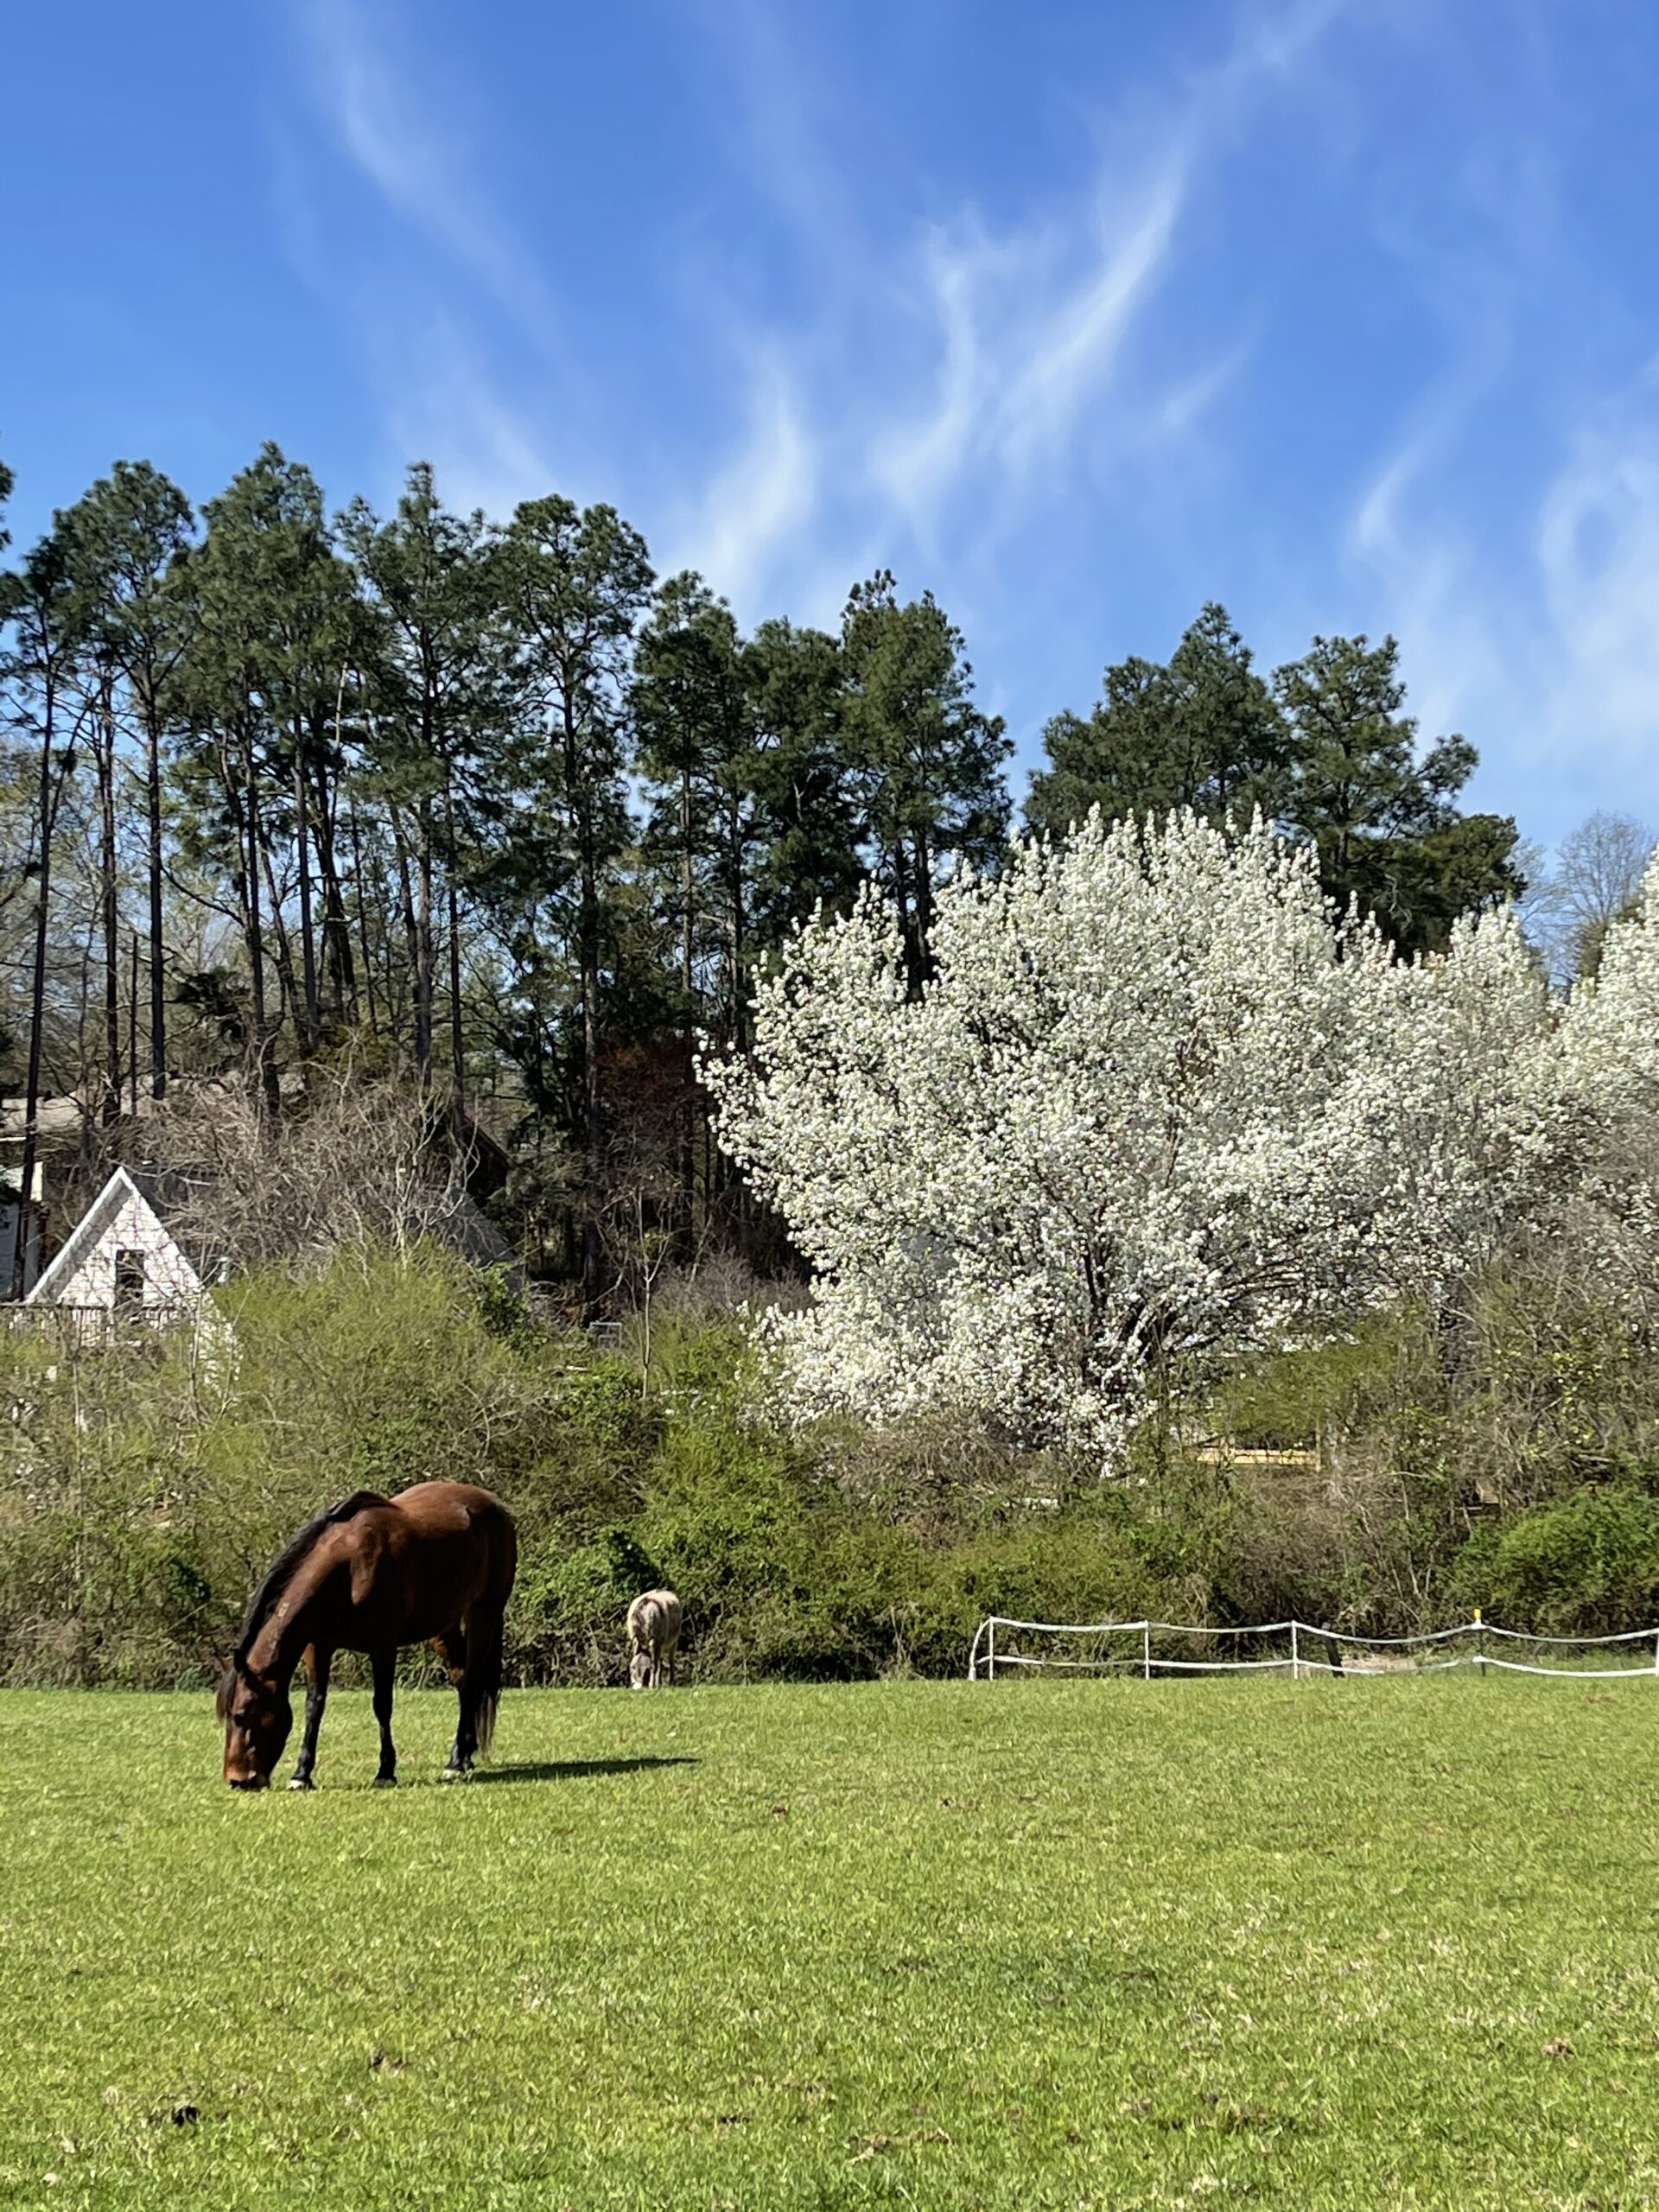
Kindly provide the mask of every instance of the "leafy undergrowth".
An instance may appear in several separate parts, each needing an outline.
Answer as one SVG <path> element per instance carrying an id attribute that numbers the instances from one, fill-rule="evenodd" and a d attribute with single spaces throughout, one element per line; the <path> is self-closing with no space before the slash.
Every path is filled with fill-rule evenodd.
<path id="1" fill-rule="evenodd" d="M 331 1706 L 316 1795 L 238 1798 L 223 1789 L 206 1700 L 61 1693 L 0 1695 L 0 2202 L 30 2206 L 527 2208 L 1268 2206 L 1312 2212 L 1649 2206 L 1659 2199 L 1659 1910 L 1651 1751 L 1658 1688 L 1412 1679 L 1397 1682 L 889 1684 L 510 1695 L 493 1770 L 466 1788 L 437 1784 L 452 1700 L 409 1694 L 398 1705 L 405 1787 L 372 1792 L 373 1724 L 361 1696 Z"/>

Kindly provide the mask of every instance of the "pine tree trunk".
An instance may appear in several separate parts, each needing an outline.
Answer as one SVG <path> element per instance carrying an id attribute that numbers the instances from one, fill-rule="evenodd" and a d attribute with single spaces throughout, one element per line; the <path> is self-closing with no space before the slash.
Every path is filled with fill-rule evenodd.
<path id="1" fill-rule="evenodd" d="M 52 834 L 55 813 L 52 779 L 52 752 L 54 732 L 55 691 L 48 677 L 44 703 L 38 817 L 39 862 L 36 881 L 35 925 L 31 979 L 29 1034 L 25 1080 L 23 1134 L 10 1296 L 16 1300 L 24 1296 L 33 1208 L 33 1186 L 39 1147 L 39 1111 L 50 893 Z"/>
<path id="2" fill-rule="evenodd" d="M 378 1018 L 374 987 L 374 974 L 365 887 L 364 862 L 358 813 L 354 796 L 348 802 L 348 825 L 352 850 L 354 880 L 353 887 L 363 963 L 364 984 L 371 1037 L 378 1035 Z"/>
<path id="3" fill-rule="evenodd" d="M 121 989 L 119 967 L 120 940 L 114 781 L 115 767 L 115 725 L 110 683 L 106 677 L 100 709 L 101 739 L 97 754 L 100 824 L 100 909 L 103 944 L 105 1048 L 104 1090 L 101 1119 L 107 1127 L 120 1117 L 122 1096 Z"/>
<path id="4" fill-rule="evenodd" d="M 307 1058 L 315 1055 L 321 1033 L 314 936 L 307 782 L 301 734 L 297 723 L 291 734 L 294 750 L 294 791 L 296 809 L 296 842 L 298 872 L 302 982 L 302 1043 Z"/>
<path id="5" fill-rule="evenodd" d="M 274 1118 L 280 1109 L 280 1095 L 272 1052 L 274 1040 L 266 1015 L 264 953 L 260 884 L 263 854 L 256 756 L 251 735 L 245 744 L 245 834 L 246 932 L 250 962 L 251 1004 L 251 1072 L 255 1092 L 265 1112 Z"/>
<path id="6" fill-rule="evenodd" d="M 398 879 L 399 898 L 404 931 L 409 972 L 414 996 L 414 1052 L 418 1069 L 421 1060 L 420 1006 L 418 980 L 420 963 L 420 931 L 415 901 L 408 843 L 398 811 L 394 805 L 390 813 Z M 427 1062 L 429 1070 L 429 1037 L 427 1048 Z M 390 988 L 391 962 L 388 958 Z M 395 1021 L 397 1009 L 391 1017 Z"/>
<path id="7" fill-rule="evenodd" d="M 332 791 L 327 788 L 324 767 L 319 760 L 313 815 L 313 826 L 323 908 L 321 935 L 324 969 L 330 997 L 330 1009 L 337 1026 L 355 1015 L 357 988 L 352 943 L 338 861 L 337 831 L 338 786 Z"/>
<path id="8" fill-rule="evenodd" d="M 458 1130 L 465 1105 L 465 1060 L 462 1008 L 460 917 L 457 877 L 457 853 L 453 786 L 446 769 L 446 892 L 448 939 L 448 974 L 453 1109 Z"/>
<path id="9" fill-rule="evenodd" d="M 423 798 L 416 813 L 419 839 L 416 853 L 415 930 L 416 992 L 416 1052 L 419 1081 L 423 1094 L 430 1090 L 432 1076 L 434 1014 L 433 939 L 432 921 L 434 882 L 431 809 L 429 802 Z"/>
<path id="10" fill-rule="evenodd" d="M 680 828 L 682 841 L 682 902 L 681 982 L 683 1012 L 684 1092 L 682 1120 L 680 1176 L 685 1237 L 690 1246 L 696 1235 L 696 1192 L 694 959 L 694 900 L 695 876 L 692 837 L 691 780 L 689 766 L 683 770 L 680 798 Z"/>
<path id="11" fill-rule="evenodd" d="M 931 936 L 933 925 L 933 888 L 931 881 L 931 856 L 925 832 L 918 830 L 915 840 L 914 907 L 915 923 L 915 956 L 913 978 L 917 995 L 933 973 Z"/>
<path id="12" fill-rule="evenodd" d="M 599 976 L 600 952 L 596 844 L 592 790 L 582 758 L 571 686 L 563 685 L 563 741 L 565 785 L 575 832 L 579 874 L 578 963 L 582 1007 L 584 1071 L 584 1149 L 582 1248 L 582 1300 L 585 1319 L 596 1315 L 603 1294 L 603 1254 L 600 1221 L 604 1172 L 602 1092 L 600 1066 Z"/>
<path id="13" fill-rule="evenodd" d="M 747 917 L 743 868 L 743 841 L 740 804 L 734 797 L 728 807 L 727 828 L 728 855 L 728 946 L 730 1036 L 740 1050 L 747 1048 L 747 1017 L 744 986 L 744 960 L 747 940 Z"/>
<path id="14" fill-rule="evenodd" d="M 153 697 L 146 707 L 146 798 L 148 821 L 148 877 L 151 1096 L 157 1100 L 164 1098 L 167 1083 L 165 992 L 162 903 L 163 873 L 159 718 Z"/>
<path id="15" fill-rule="evenodd" d="M 138 1079 L 139 1060 L 138 1025 L 140 939 L 138 931 L 135 929 L 131 933 L 129 969 L 128 1043 L 128 1075 L 130 1089 L 130 1112 L 136 1120 L 138 1111 Z"/>

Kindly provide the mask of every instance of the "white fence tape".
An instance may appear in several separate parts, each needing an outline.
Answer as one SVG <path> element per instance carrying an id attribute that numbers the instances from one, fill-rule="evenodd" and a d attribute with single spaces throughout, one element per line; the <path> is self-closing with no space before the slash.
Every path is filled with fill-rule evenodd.
<path id="1" fill-rule="evenodd" d="M 1064 1624 L 988 1616 L 972 1639 L 968 1678 L 994 1680 L 999 1669 L 1083 1672 L 1130 1671 L 1143 1675 L 1249 1672 L 1367 1675 L 1440 1671 L 1465 1667 L 1586 1681 L 1635 1677 L 1659 1680 L 1659 1627 L 1598 1637 L 1538 1637 L 1476 1618 L 1440 1630 L 1405 1637 L 1370 1637 L 1288 1620 L 1249 1626 L 1212 1627 L 1151 1620 Z M 1268 1657 L 1178 1657 L 1154 1648 L 1154 1640 L 1176 1637 L 1288 1639 L 1288 1652 Z M 1490 1639 L 1587 1653 L 1618 1647 L 1632 1647 L 1632 1663 L 1606 1669 L 1500 1657 L 1487 1647 Z M 1018 1638 L 1122 1639 L 1123 1649 L 1091 1658 L 1051 1656 L 1020 1649 Z M 1366 1663 L 1366 1653 L 1406 1654 L 1473 1638 L 1478 1649 L 1452 1650 L 1449 1656 Z M 1333 1656 L 1320 1656 L 1320 1646 L 1342 1649 Z M 1643 1647 L 1638 1663 L 1634 1647 Z"/>

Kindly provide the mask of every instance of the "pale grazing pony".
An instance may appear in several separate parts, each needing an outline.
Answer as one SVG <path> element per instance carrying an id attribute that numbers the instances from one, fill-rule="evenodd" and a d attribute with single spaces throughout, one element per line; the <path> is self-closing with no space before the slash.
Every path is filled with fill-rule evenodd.
<path id="1" fill-rule="evenodd" d="M 671 1683 L 674 1661 L 682 1629 L 683 1610 L 679 1598 L 671 1591 L 658 1589 L 642 1593 L 631 1604 L 626 1621 L 630 1647 L 630 1684 L 632 1688 L 658 1688 Z"/>

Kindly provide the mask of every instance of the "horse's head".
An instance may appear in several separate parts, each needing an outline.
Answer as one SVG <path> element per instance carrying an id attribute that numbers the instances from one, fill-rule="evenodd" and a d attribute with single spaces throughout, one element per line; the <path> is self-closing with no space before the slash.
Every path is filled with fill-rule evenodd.
<path id="1" fill-rule="evenodd" d="M 652 1661 L 649 1652 L 637 1649 L 632 1655 L 630 1662 L 630 1686 L 637 1690 L 649 1686 L 652 1669 Z"/>
<path id="2" fill-rule="evenodd" d="M 225 1779 L 234 1789 L 256 1789 L 266 1787 L 284 1747 L 293 1719 L 287 1688 L 273 1678 L 256 1674 L 238 1659 L 226 1669 L 218 1690 L 217 1710 L 226 1725 Z"/>

